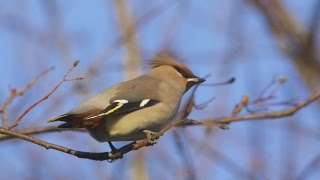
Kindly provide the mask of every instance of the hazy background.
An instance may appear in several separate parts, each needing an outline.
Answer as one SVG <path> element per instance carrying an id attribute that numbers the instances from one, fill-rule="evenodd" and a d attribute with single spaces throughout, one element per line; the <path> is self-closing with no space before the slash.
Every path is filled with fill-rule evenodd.
<path id="1" fill-rule="evenodd" d="M 8 110 L 8 116 L 10 124 L 27 107 L 47 94 L 59 81 L 75 60 L 80 59 L 80 64 L 72 73 L 70 77 L 84 76 L 84 80 L 65 83 L 47 100 L 32 110 L 20 123 L 16 130 L 34 127 L 45 127 L 51 125 L 46 123 L 48 119 L 65 112 L 96 93 L 114 84 L 148 71 L 148 62 L 158 50 L 166 49 L 174 51 L 187 66 L 200 77 L 210 74 L 207 83 L 221 82 L 231 77 L 236 77 L 237 81 L 231 85 L 217 87 L 207 86 L 200 87 L 195 95 L 198 104 L 216 97 L 205 109 L 195 110 L 189 117 L 199 120 L 210 117 L 229 116 L 235 104 L 239 102 L 243 95 L 248 95 L 252 99 L 256 98 L 271 80 L 277 76 L 285 76 L 289 80 L 279 89 L 273 102 L 281 102 L 296 98 L 301 101 L 320 88 L 320 65 L 319 42 L 320 0 L 277 0 L 203 1 L 187 0 L 181 1 L 113 0 L 79 1 L 1 0 L 0 8 L 0 104 L 9 96 L 10 88 L 21 88 L 42 71 L 52 66 L 57 68 L 40 79 L 34 86 L 11 104 Z M 320 102 L 317 101 L 291 117 L 273 120 L 239 122 L 230 125 L 230 130 L 225 131 L 215 127 L 209 129 L 202 126 L 172 129 L 160 138 L 157 145 L 128 153 L 122 159 L 112 163 L 81 159 L 53 150 L 49 150 L 21 140 L 4 140 L 0 142 L 0 179 L 125 179 L 129 178 L 142 179 L 290 179 L 320 179 L 320 121 L 319 117 Z M 77 150 L 95 152 L 109 151 L 108 143 L 98 143 L 86 133 L 71 132 L 35 134 L 40 139 Z M 268 106 L 268 111 L 283 109 L 289 106 Z M 261 106 L 251 106 L 253 110 Z M 124 143 L 115 143 L 119 147 Z"/>

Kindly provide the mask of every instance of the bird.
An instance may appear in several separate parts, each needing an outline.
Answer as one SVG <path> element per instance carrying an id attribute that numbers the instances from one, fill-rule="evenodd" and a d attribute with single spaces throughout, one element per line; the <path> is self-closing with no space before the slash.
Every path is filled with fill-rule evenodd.
<path id="1" fill-rule="evenodd" d="M 63 114 L 49 120 L 48 122 L 64 121 L 58 128 L 85 128 L 94 139 L 100 142 L 108 142 L 112 151 L 117 149 L 112 143 L 114 141 L 133 141 L 142 140 L 147 138 L 147 131 L 157 133 L 174 119 L 178 111 L 182 97 L 192 86 L 199 84 L 206 80 L 195 75 L 192 71 L 182 63 L 178 61 L 176 56 L 170 53 L 162 53 L 155 56 L 149 63 L 151 70 L 145 74 L 124 82 L 115 85 L 99 93 L 95 96 L 83 102 L 78 106 Z"/>

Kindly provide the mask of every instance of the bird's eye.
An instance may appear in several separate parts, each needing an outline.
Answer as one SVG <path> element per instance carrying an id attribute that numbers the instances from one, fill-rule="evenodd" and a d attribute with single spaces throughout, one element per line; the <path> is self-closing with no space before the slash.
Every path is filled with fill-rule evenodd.
<path id="1" fill-rule="evenodd" d="M 178 71 L 181 76 L 186 77 L 188 75 L 183 71 Z"/>
<path id="2" fill-rule="evenodd" d="M 178 67 L 175 67 L 175 68 L 179 74 L 183 77 L 187 78 L 188 76 L 188 75 L 185 71 Z"/>

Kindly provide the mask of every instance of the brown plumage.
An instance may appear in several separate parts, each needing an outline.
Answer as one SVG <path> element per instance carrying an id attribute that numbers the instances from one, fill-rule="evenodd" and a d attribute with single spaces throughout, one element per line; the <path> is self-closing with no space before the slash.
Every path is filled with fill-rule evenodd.
<path id="1" fill-rule="evenodd" d="M 154 68 L 165 65 L 171 66 L 175 68 L 181 69 L 183 71 L 188 74 L 189 77 L 196 77 L 189 68 L 188 68 L 183 64 L 177 61 L 177 56 L 171 52 L 165 51 L 166 52 L 161 52 L 157 53 L 155 57 L 151 60 L 149 64 L 152 67 L 150 68 Z"/>
<path id="2" fill-rule="evenodd" d="M 52 119 L 48 122 L 61 121 L 66 122 L 58 127 L 64 128 L 83 127 L 87 129 L 93 138 L 100 142 L 111 141 L 123 141 L 140 140 L 146 138 L 142 130 L 148 130 L 158 132 L 174 118 L 179 108 L 180 102 L 183 95 L 189 88 L 196 84 L 202 83 L 204 79 L 197 77 L 184 65 L 176 60 L 176 56 L 168 52 L 161 52 L 149 63 L 152 69 L 146 74 L 125 82 L 113 86 L 105 90 L 93 97 L 82 103 L 77 107 L 62 115 Z"/>
<path id="3" fill-rule="evenodd" d="M 89 121 L 85 121 L 84 118 L 85 118 L 100 111 L 102 109 L 98 109 L 94 108 L 96 109 L 90 109 L 87 111 L 81 113 L 75 114 L 65 114 L 61 116 L 57 119 L 55 119 L 61 121 L 66 122 L 58 126 L 58 128 L 83 128 L 90 129 L 95 127 L 102 123 L 103 119 L 102 117 L 95 118 Z M 55 121 L 56 120 L 51 120 L 51 122 Z"/>

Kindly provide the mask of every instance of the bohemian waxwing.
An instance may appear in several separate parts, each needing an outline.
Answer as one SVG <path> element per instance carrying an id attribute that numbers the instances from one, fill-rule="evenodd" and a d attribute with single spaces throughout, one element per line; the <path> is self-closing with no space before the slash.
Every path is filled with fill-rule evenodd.
<path id="1" fill-rule="evenodd" d="M 87 129 L 93 138 L 100 142 L 108 142 L 113 151 L 115 149 L 110 141 L 132 141 L 146 139 L 145 129 L 154 132 L 159 132 L 165 126 L 172 121 L 178 111 L 181 99 L 185 92 L 194 85 L 204 82 L 205 80 L 196 76 L 184 65 L 176 61 L 175 57 L 169 54 L 162 53 L 154 58 L 150 64 L 152 69 L 146 74 L 125 82 L 115 85 L 82 103 L 77 107 L 64 114 L 49 120 L 48 122 L 61 121 L 66 122 L 57 127 L 62 128 L 83 128 Z"/>

